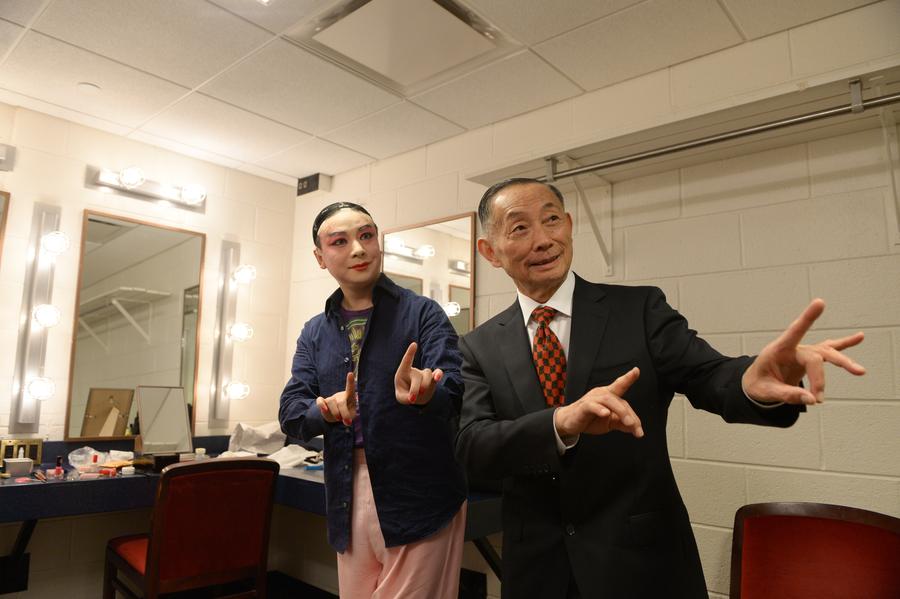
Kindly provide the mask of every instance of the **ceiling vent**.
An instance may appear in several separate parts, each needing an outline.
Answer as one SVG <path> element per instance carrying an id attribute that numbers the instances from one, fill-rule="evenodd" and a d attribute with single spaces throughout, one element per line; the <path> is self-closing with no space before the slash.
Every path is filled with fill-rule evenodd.
<path id="1" fill-rule="evenodd" d="M 347 0 L 331 10 L 287 33 L 287 38 L 384 86 L 407 96 L 421 92 L 512 52 L 521 47 L 472 11 L 450 0 Z"/>

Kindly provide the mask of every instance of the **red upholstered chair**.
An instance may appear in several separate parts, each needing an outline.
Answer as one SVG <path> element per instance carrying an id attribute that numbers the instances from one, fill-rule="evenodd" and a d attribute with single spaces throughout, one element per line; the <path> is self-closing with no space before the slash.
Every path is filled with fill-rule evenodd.
<path id="1" fill-rule="evenodd" d="M 731 574 L 731 599 L 807 599 L 900 599 L 900 519 L 862 509 L 814 503 L 762 503 L 744 506 L 736 512 L 733 539 Z"/>
<path id="2" fill-rule="evenodd" d="M 106 554 L 103 599 L 114 599 L 116 590 L 128 597 L 136 597 L 117 575 L 122 574 L 149 599 L 155 599 L 161 594 L 226 584 L 230 582 L 253 579 L 254 590 L 235 594 L 230 597 L 266 597 L 267 554 L 273 497 L 279 466 L 275 461 L 255 458 L 205 460 L 171 465 L 162 470 L 152 516 L 150 534 L 119 537 L 108 541 Z"/>

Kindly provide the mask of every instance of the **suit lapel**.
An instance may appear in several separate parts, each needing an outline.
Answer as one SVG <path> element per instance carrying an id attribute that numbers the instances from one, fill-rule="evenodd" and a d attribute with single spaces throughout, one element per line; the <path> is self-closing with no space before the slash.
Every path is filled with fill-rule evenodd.
<path id="1" fill-rule="evenodd" d="M 573 298 L 572 322 L 567 360 L 566 404 L 571 403 L 577 400 L 587 391 L 586 384 L 600 347 L 600 341 L 604 333 L 609 314 L 608 302 L 604 302 L 605 293 L 600 285 L 589 283 L 576 276 L 576 283 Z"/>
<path id="2" fill-rule="evenodd" d="M 524 324 L 520 306 L 517 300 L 506 310 L 501 314 L 498 320 L 498 349 L 501 353 L 501 358 L 512 383 L 516 398 L 520 405 L 523 414 L 541 410 L 547 408 L 534 365 L 527 331 Z"/>

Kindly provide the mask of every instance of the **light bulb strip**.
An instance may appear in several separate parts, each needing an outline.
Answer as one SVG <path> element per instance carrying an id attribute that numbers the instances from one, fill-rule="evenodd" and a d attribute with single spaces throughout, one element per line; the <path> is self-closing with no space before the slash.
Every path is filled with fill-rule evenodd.
<path id="1" fill-rule="evenodd" d="M 34 206 L 31 233 L 29 239 L 29 253 L 31 257 L 26 265 L 20 316 L 17 351 L 13 379 L 13 393 L 9 426 L 9 433 L 38 433 L 40 422 L 40 402 L 29 391 L 34 379 L 43 377 L 48 332 L 47 328 L 36 323 L 33 313 L 36 308 L 51 304 L 55 255 L 42 251 L 42 241 L 50 234 L 59 232 L 61 217 L 61 207 L 37 202 Z M 34 389 L 44 389 L 37 395 L 46 396 L 53 383 L 51 379 L 50 384 L 34 385 Z"/>
<path id="2" fill-rule="evenodd" d="M 181 186 L 176 186 L 145 179 L 135 184 L 123 182 L 123 174 L 109 169 L 97 169 L 89 167 L 94 176 L 88 178 L 98 187 L 116 190 L 137 198 L 171 203 L 181 208 L 204 213 L 207 196 L 206 190 L 199 184 L 188 184 Z M 139 181 L 136 177 L 133 181 Z"/>
<path id="3" fill-rule="evenodd" d="M 210 420 L 220 422 L 229 421 L 229 401 L 225 386 L 232 380 L 233 342 L 229 334 L 230 323 L 235 323 L 238 285 L 233 275 L 240 262 L 240 243 L 223 239 L 219 270 L 218 300 L 213 352 L 212 381 L 210 392 Z"/>

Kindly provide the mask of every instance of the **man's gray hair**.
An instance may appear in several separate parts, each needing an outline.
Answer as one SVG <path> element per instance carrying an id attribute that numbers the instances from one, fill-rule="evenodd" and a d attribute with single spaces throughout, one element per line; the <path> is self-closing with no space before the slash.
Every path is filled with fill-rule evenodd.
<path id="1" fill-rule="evenodd" d="M 478 216 L 483 230 L 485 234 L 489 234 L 489 228 L 491 224 L 493 201 L 497 194 L 504 189 L 516 185 L 538 184 L 549 188 L 559 200 L 563 208 L 565 204 L 563 195 L 555 185 L 537 180 L 532 178 L 518 177 L 514 177 L 496 183 L 487 189 L 484 193 L 480 201 L 478 209 Z"/>

